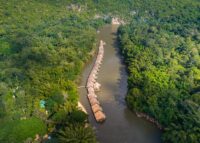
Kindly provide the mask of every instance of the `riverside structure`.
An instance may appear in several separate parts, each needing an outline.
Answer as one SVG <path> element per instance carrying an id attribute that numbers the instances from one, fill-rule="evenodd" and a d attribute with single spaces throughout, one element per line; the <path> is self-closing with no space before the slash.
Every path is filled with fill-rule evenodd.
<path id="1" fill-rule="evenodd" d="M 102 86 L 96 81 L 98 77 L 98 75 L 97 77 L 104 55 L 104 49 L 105 41 L 104 43 L 101 39 L 100 43 L 96 60 L 93 67 L 87 80 L 87 86 L 86 84 L 88 94 L 87 95 L 89 101 L 91 106 L 92 111 L 97 122 L 101 122 L 105 121 L 106 117 L 100 104 L 95 93 L 96 92 L 100 90 L 100 86 Z"/>

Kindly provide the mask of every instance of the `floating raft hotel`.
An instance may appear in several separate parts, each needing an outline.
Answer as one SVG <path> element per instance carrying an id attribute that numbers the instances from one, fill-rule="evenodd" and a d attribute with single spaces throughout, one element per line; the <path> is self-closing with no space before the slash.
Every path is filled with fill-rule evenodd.
<path id="1" fill-rule="evenodd" d="M 96 92 L 100 90 L 100 86 L 102 86 L 96 81 L 98 77 L 97 77 L 100 67 L 101 66 L 104 54 L 104 49 L 105 41 L 104 43 L 101 39 L 100 44 L 98 51 L 97 57 L 94 65 L 91 71 L 87 81 L 87 85 L 86 85 L 88 93 L 87 96 L 91 106 L 92 111 L 97 122 L 103 122 L 106 118 L 106 117 L 100 104 L 95 93 Z"/>

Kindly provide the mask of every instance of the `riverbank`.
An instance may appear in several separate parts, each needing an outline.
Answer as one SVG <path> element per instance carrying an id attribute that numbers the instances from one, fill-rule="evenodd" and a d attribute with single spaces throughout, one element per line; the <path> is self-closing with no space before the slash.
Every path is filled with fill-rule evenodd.
<path id="1" fill-rule="evenodd" d="M 85 108 L 80 102 L 79 100 L 78 103 L 77 107 L 86 114 L 88 114 L 88 113 Z"/>
<path id="2" fill-rule="evenodd" d="M 165 129 L 160 125 L 162 124 L 159 124 L 159 122 L 153 118 L 144 113 L 139 112 L 135 112 L 137 116 L 137 117 L 142 118 L 144 118 L 148 121 L 154 124 L 161 130 Z"/>

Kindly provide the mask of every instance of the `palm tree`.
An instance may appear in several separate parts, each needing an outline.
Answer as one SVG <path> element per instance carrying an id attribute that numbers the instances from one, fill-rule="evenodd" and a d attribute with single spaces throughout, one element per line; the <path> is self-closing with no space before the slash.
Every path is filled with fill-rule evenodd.
<path id="1" fill-rule="evenodd" d="M 94 133 L 91 127 L 84 127 L 84 125 L 80 124 L 74 124 L 76 125 L 71 125 L 67 127 L 66 127 L 58 132 L 57 134 L 59 142 L 60 143 L 96 143 L 96 141 Z"/>

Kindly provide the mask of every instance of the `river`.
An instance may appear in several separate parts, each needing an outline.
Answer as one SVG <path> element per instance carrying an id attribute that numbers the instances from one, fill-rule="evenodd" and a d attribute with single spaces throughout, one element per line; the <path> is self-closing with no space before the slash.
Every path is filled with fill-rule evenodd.
<path id="1" fill-rule="evenodd" d="M 118 36 L 116 34 L 118 26 L 107 25 L 101 28 L 97 36 L 98 40 L 102 40 L 106 42 L 105 51 L 105 55 L 102 66 L 101 66 L 97 81 L 102 85 L 101 90 L 97 95 L 106 116 L 107 117 L 105 122 L 101 124 L 97 123 L 96 122 L 90 107 L 87 97 L 87 92 L 85 88 L 79 88 L 80 97 L 80 101 L 86 109 L 89 114 L 89 120 L 91 124 L 96 130 L 97 139 L 101 143 L 161 143 L 161 132 L 156 126 L 149 122 L 144 119 L 139 118 L 132 112 L 127 108 L 124 98 L 125 98 L 127 90 L 127 74 L 125 68 L 125 66 L 122 61 L 121 57 L 118 52 L 118 46 L 116 37 Z M 87 65 L 82 73 L 81 81 L 80 85 L 85 85 L 90 71 L 94 62 L 95 58 Z"/>

